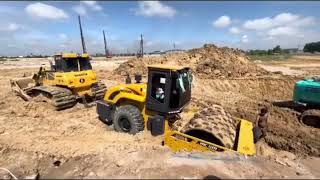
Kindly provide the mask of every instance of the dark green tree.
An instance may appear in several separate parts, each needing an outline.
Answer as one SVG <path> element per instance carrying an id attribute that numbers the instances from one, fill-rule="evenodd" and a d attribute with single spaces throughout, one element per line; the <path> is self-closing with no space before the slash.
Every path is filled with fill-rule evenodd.
<path id="1" fill-rule="evenodd" d="M 278 46 L 274 47 L 272 51 L 274 52 L 272 53 L 281 53 L 281 49 L 280 45 L 276 45 Z"/>
<path id="2" fill-rule="evenodd" d="M 320 41 L 318 42 L 313 42 L 305 44 L 304 48 L 303 49 L 304 52 L 310 52 L 312 53 L 316 52 L 320 52 Z"/>

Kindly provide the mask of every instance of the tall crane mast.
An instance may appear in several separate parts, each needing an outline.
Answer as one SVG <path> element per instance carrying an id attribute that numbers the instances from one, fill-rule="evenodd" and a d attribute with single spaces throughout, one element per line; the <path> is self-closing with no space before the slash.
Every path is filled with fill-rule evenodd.
<path id="1" fill-rule="evenodd" d="M 87 52 L 84 39 L 82 29 L 80 15 L 78 15 L 78 18 L 80 30 L 81 39 L 82 45 L 83 53 L 87 53 Z"/>
<path id="2" fill-rule="evenodd" d="M 140 40 L 140 46 L 139 50 L 137 54 L 137 57 L 143 57 L 144 53 L 143 44 L 143 37 L 141 33 Z"/>
<path id="3" fill-rule="evenodd" d="M 104 30 L 103 30 L 104 44 L 105 51 L 105 55 L 107 58 L 111 58 L 111 55 L 107 46 L 107 44 Z"/>

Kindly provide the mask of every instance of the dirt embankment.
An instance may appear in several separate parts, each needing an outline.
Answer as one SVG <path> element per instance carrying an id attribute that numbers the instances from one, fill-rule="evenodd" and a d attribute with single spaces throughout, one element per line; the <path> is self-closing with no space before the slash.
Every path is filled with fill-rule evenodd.
<path id="1" fill-rule="evenodd" d="M 165 55 L 158 57 L 146 57 L 142 59 L 133 59 L 120 65 L 116 70 L 104 67 L 97 70 L 98 77 L 104 81 L 108 87 L 124 82 L 123 75 L 127 72 L 133 74 L 138 71 L 146 73 L 146 65 L 155 64 L 190 65 L 196 75 L 192 95 L 192 101 L 188 108 L 201 110 L 219 104 L 234 117 L 239 117 L 255 122 L 257 113 L 261 105 L 266 105 L 270 107 L 269 127 L 267 137 L 262 146 L 262 155 L 254 158 L 266 158 L 261 160 L 232 162 L 224 160 L 212 160 L 210 165 L 203 165 L 202 161 L 191 159 L 191 155 L 184 159 L 171 158 L 175 155 L 165 146 L 161 146 L 162 137 L 153 137 L 147 132 L 140 133 L 134 136 L 115 132 L 111 126 L 107 126 L 99 121 L 94 107 L 86 109 L 80 104 L 70 109 L 57 112 L 52 109 L 45 102 L 25 102 L 10 91 L 9 77 L 21 76 L 31 69 L 5 69 L 0 72 L 2 90 L 0 92 L 0 157 L 0 167 L 5 167 L 9 169 L 15 174 L 22 178 L 38 171 L 43 178 L 95 178 L 99 177 L 146 178 L 159 178 L 163 177 L 180 178 L 201 178 L 211 173 L 213 168 L 216 176 L 228 178 L 233 177 L 253 178 L 262 177 L 279 178 L 286 174 L 290 177 L 314 177 L 299 161 L 300 156 L 320 156 L 320 130 L 303 126 L 298 121 L 299 113 L 288 108 L 281 108 L 271 104 L 276 101 L 286 101 L 291 100 L 294 84 L 299 78 L 279 75 L 270 75 L 249 62 L 241 51 L 227 48 L 218 48 L 212 45 L 207 45 L 201 48 L 192 50 L 186 53 Z M 279 158 L 280 152 L 292 157 L 289 161 Z M 186 117 L 186 120 L 191 119 L 187 113 L 183 113 L 181 117 Z M 214 156 L 219 158 L 222 154 Z M 278 150 L 290 151 L 291 153 Z M 3 177 L 0 171 L 0 178 Z"/>
<path id="2" fill-rule="evenodd" d="M 270 111 L 268 135 L 266 141 L 271 147 L 292 152 L 298 155 L 307 156 L 305 155 L 320 156 L 320 144 L 318 140 L 320 138 L 320 134 L 319 130 L 311 127 L 306 127 L 299 123 L 299 117 L 300 113 L 292 109 L 275 106 L 273 102 L 285 102 L 292 99 L 293 87 L 298 78 L 276 78 L 270 77 L 268 78 L 259 78 L 227 79 L 198 79 L 194 86 L 193 97 L 194 97 L 192 105 L 198 107 L 200 109 L 210 107 L 214 104 L 220 104 L 234 116 L 246 119 L 255 122 L 259 109 L 264 105 L 269 106 Z"/>
<path id="3" fill-rule="evenodd" d="M 263 104 L 270 107 L 271 116 L 270 114 L 268 137 L 266 140 L 269 145 L 275 148 L 290 151 L 296 154 L 319 156 L 320 146 L 316 139 L 320 137 L 320 133 L 315 131 L 311 128 L 304 127 L 298 122 L 299 114 L 300 113 L 288 108 L 282 108 L 271 105 L 276 101 L 287 101 L 292 99 L 292 95 L 295 82 L 300 79 L 299 77 L 287 76 L 268 72 L 250 61 L 248 57 L 240 50 L 229 48 L 219 48 L 211 44 L 207 44 L 200 48 L 194 49 L 184 53 L 165 55 L 157 57 L 147 57 L 140 59 L 133 59 L 120 65 L 113 73 L 120 74 L 125 72 L 134 73 L 138 71 L 144 74 L 147 72 L 146 66 L 149 64 L 159 64 L 188 65 L 194 70 L 196 77 L 194 81 L 193 96 L 193 104 L 202 108 L 210 107 L 214 104 L 220 104 L 233 115 L 238 117 L 248 119 L 254 123 L 259 110 Z M 204 102 L 208 102 L 210 104 L 200 105 Z"/>
<path id="4" fill-rule="evenodd" d="M 159 64 L 182 65 L 188 65 L 194 70 L 196 75 L 202 78 L 211 78 L 218 77 L 222 78 L 229 77 L 252 77 L 266 75 L 270 74 L 265 70 L 257 66 L 249 60 L 245 53 L 240 50 L 226 47 L 220 48 L 212 44 L 206 44 L 201 48 L 193 49 L 183 53 L 170 54 L 152 57 L 134 58 L 120 65 L 114 72 L 117 74 L 123 74 L 127 73 L 131 74 L 138 73 L 146 74 L 147 70 L 147 65 L 152 64 Z"/>

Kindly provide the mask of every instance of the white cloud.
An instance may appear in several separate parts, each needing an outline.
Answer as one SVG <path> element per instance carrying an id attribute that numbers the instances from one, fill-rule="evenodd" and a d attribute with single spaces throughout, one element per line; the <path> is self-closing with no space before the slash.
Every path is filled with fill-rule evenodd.
<path id="1" fill-rule="evenodd" d="M 25 9 L 26 13 L 33 17 L 47 19 L 55 19 L 53 20 L 60 19 L 65 19 L 69 17 L 67 13 L 63 10 L 50 5 L 49 5 L 39 2 L 35 3 L 33 3 L 28 5 Z"/>
<path id="2" fill-rule="evenodd" d="M 158 1 L 140 1 L 142 2 L 138 2 L 138 9 L 134 10 L 137 15 L 141 15 L 150 17 L 155 16 L 163 17 L 167 17 L 169 18 L 175 16 L 177 12 L 175 9 Z"/>
<path id="3" fill-rule="evenodd" d="M 80 4 L 75 6 L 73 6 L 73 10 L 80 15 L 84 16 L 88 15 L 88 11 L 92 10 L 95 11 L 102 11 L 103 8 L 95 1 L 80 1 Z"/>
<path id="4" fill-rule="evenodd" d="M 273 26 L 272 23 L 272 19 L 268 17 L 266 18 L 257 19 L 253 20 L 249 20 L 244 23 L 243 27 L 247 29 L 260 30 L 262 30 L 270 28 Z"/>
<path id="5" fill-rule="evenodd" d="M 284 26 L 286 27 L 280 27 L 274 28 L 268 31 L 268 35 L 270 36 L 274 36 L 285 35 L 285 36 L 298 35 L 299 31 L 296 29 L 292 27 L 288 27 Z"/>
<path id="6" fill-rule="evenodd" d="M 278 24 L 277 25 L 288 23 L 293 22 L 299 19 L 299 16 L 294 14 L 288 13 L 283 13 L 279 14 L 273 18 L 274 24 Z"/>
<path id="7" fill-rule="evenodd" d="M 248 36 L 247 35 L 243 35 L 241 38 L 241 42 L 246 43 L 248 42 Z"/>
<path id="8" fill-rule="evenodd" d="M 83 3 L 87 5 L 92 6 L 96 4 L 96 1 L 80 1 Z"/>
<path id="9" fill-rule="evenodd" d="M 316 21 L 314 17 L 306 17 L 302 18 L 290 25 L 292 26 L 299 27 L 308 26 L 315 25 L 316 23 Z"/>
<path id="10" fill-rule="evenodd" d="M 84 16 L 87 15 L 87 11 L 85 7 L 81 5 L 76 5 L 78 6 L 74 6 L 73 9 L 74 11 L 80 15 Z"/>
<path id="11" fill-rule="evenodd" d="M 229 26 L 231 24 L 231 20 L 229 16 L 224 16 L 226 15 L 219 17 L 218 19 L 213 22 L 213 26 L 218 27 L 216 28 L 221 28 Z"/>
<path id="12" fill-rule="evenodd" d="M 266 17 L 255 19 L 248 20 L 243 23 L 242 31 L 249 30 L 255 30 L 250 32 L 252 41 L 248 41 L 248 37 L 242 37 L 241 42 L 247 41 L 246 46 L 252 48 L 270 48 L 278 44 L 287 48 L 295 47 L 299 44 L 306 42 L 314 41 L 314 37 L 318 37 L 316 30 L 313 29 L 312 26 L 318 23 L 314 17 L 298 15 L 299 14 L 285 13 L 281 13 L 271 17 Z"/>
<path id="13" fill-rule="evenodd" d="M 314 18 L 310 17 L 301 17 L 301 16 L 289 13 L 281 13 L 272 18 L 273 17 L 267 17 L 258 19 L 248 20 L 243 24 L 243 27 L 247 29 L 254 30 L 265 30 L 276 27 L 285 25 L 286 26 L 306 26 L 314 24 L 315 21 Z"/>
<path id="14" fill-rule="evenodd" d="M 93 9 L 91 10 L 100 11 L 102 10 L 102 7 L 99 5 L 98 4 L 96 1 L 80 1 L 91 8 Z"/>
<path id="15" fill-rule="evenodd" d="M 229 30 L 229 32 L 233 34 L 237 34 L 241 33 L 240 29 L 236 27 L 231 27 Z"/>

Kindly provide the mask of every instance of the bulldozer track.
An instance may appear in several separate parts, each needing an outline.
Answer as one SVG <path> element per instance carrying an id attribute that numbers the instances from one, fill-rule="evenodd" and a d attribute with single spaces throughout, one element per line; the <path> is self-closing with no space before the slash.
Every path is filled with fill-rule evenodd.
<path id="1" fill-rule="evenodd" d="M 95 99 L 98 100 L 103 99 L 106 91 L 107 89 L 106 85 L 104 83 L 100 82 L 98 82 L 96 87 L 93 87 L 93 92 L 95 92 Z"/>
<path id="2" fill-rule="evenodd" d="M 216 105 L 211 105 L 213 106 L 204 109 L 196 113 L 192 119 L 181 129 L 181 132 L 203 139 L 203 133 L 208 133 L 211 135 L 213 143 L 223 146 L 227 148 L 232 148 L 235 146 L 235 142 L 237 129 L 237 125 L 238 121 L 234 118 L 227 112 L 223 108 L 222 106 Z M 193 131 L 198 133 L 194 134 L 189 134 Z"/>
<path id="3" fill-rule="evenodd" d="M 27 92 L 30 96 L 36 96 L 40 94 L 44 95 L 46 98 L 50 99 L 51 102 L 50 103 L 54 106 L 56 110 L 60 110 L 72 107 L 77 103 L 75 94 L 74 96 L 71 90 L 64 88 L 53 86 L 38 86 L 33 88 Z"/>

